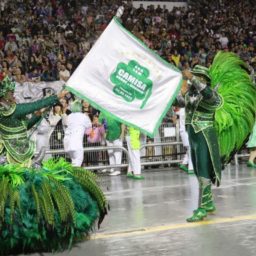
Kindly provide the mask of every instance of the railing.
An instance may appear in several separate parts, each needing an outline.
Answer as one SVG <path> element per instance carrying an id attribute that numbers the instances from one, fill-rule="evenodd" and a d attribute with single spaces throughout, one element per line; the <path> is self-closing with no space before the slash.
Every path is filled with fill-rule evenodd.
<path id="1" fill-rule="evenodd" d="M 109 149 L 121 149 L 125 154 L 125 159 L 127 163 L 125 163 L 118 165 L 112 165 L 108 164 L 106 165 L 86 166 L 86 169 L 91 170 L 96 170 L 112 168 L 117 167 L 128 167 L 129 157 L 128 151 L 125 147 L 113 146 L 109 147 L 105 146 L 98 146 L 96 147 L 86 147 L 84 148 L 84 152 L 100 152 L 105 151 Z M 166 164 L 176 164 L 181 162 L 181 160 L 179 159 L 165 159 L 159 160 L 158 158 L 158 161 L 150 161 L 144 162 L 142 160 L 141 165 L 144 166 L 148 166 Z M 180 142 L 165 142 L 163 143 L 157 143 L 143 144 L 141 148 L 141 150 L 148 147 L 161 146 L 173 146 L 182 145 L 182 143 Z M 46 154 L 50 154 L 54 155 L 55 154 L 59 155 L 60 154 L 65 154 L 66 156 L 64 149 L 59 149 L 55 150 L 50 150 L 46 151 Z"/>
<path id="2" fill-rule="evenodd" d="M 248 161 L 249 155 L 249 153 L 244 152 L 240 152 L 236 154 L 235 153 L 234 159 L 235 165 L 239 165 L 239 158 L 246 158 Z"/>
<path id="3" fill-rule="evenodd" d="M 171 123 L 163 123 L 160 127 L 158 132 L 154 139 L 145 137 L 141 145 L 141 166 L 167 165 L 173 165 L 181 162 L 182 157 L 185 152 L 179 134 L 179 129 L 178 125 L 174 125 Z M 103 169 L 118 167 L 126 168 L 128 166 L 129 154 L 128 156 L 127 146 L 125 140 L 122 147 L 108 147 L 104 145 L 104 142 L 100 143 L 95 143 L 91 144 L 87 142 L 85 137 L 84 146 L 84 161 L 83 166 L 90 170 Z M 54 157 L 63 157 L 69 160 L 68 156 L 65 152 L 63 148 L 63 141 L 64 133 L 62 127 L 57 126 L 50 139 L 51 149 L 45 152 L 46 154 L 50 154 Z M 107 150 L 111 148 L 118 148 L 122 150 L 122 164 L 117 166 L 109 165 Z M 239 158 L 248 158 L 249 154 L 244 149 L 234 156 L 235 165 L 239 165 Z M 172 134 L 170 134 L 170 129 L 172 129 Z"/>
<path id="4" fill-rule="evenodd" d="M 182 155 L 186 152 L 185 151 L 180 140 L 178 127 L 170 123 L 163 123 L 160 127 L 157 134 L 156 134 L 155 138 L 151 138 L 145 137 L 141 144 L 141 166 L 148 166 L 168 164 L 168 165 L 175 164 L 181 162 Z M 84 161 L 83 165 L 87 168 L 92 170 L 110 168 L 114 166 L 109 165 L 108 158 L 107 150 L 111 148 L 104 145 L 104 142 L 100 143 L 95 143 L 91 144 L 87 142 L 85 137 L 84 144 Z M 61 126 L 57 126 L 52 134 L 50 138 L 50 150 L 46 151 L 46 154 L 51 155 L 56 158 L 59 157 L 63 157 L 69 160 L 68 155 L 65 153 L 63 145 L 64 132 Z M 126 141 L 123 142 L 123 147 L 120 147 L 123 153 L 122 160 L 122 165 L 114 167 L 127 167 L 129 158 L 127 148 Z"/>

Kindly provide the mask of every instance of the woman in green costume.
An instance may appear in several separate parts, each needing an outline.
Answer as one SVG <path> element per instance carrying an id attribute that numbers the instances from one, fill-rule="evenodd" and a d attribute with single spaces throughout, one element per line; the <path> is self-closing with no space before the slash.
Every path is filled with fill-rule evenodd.
<path id="1" fill-rule="evenodd" d="M 14 95 L 15 83 L 10 80 L 7 75 L 0 83 L 0 152 L 2 156 L 2 162 L 6 161 L 9 163 L 17 163 L 28 166 L 31 164 L 31 158 L 33 157 L 35 149 L 35 142 L 29 139 L 27 131 L 35 125 L 41 118 L 40 113 L 40 109 L 53 106 L 61 98 L 65 96 L 65 91 L 62 91 L 58 96 L 54 95 L 35 102 L 29 103 L 17 104 L 15 100 Z M 32 113 L 32 117 L 28 120 L 27 116 Z"/>
<path id="2" fill-rule="evenodd" d="M 41 166 L 30 167 L 30 162 L 34 152 L 34 144 L 29 138 L 27 132 L 38 120 L 40 117 L 32 113 L 42 108 L 48 107 L 57 102 L 59 98 L 65 95 L 65 91 L 61 92 L 58 96 L 51 96 L 45 99 L 31 103 L 21 104 L 16 104 L 13 94 L 15 84 L 7 77 L 0 81 L 0 141 L 2 162 L 0 169 L 0 255 L 17 254 L 33 252 L 46 252 L 61 251 L 72 247 L 74 243 L 83 240 L 85 236 L 89 234 L 93 227 L 96 220 L 101 223 L 107 211 L 106 209 L 107 203 L 104 195 L 98 184 L 97 177 L 91 172 L 79 167 L 74 167 L 63 159 L 53 160 L 53 159 L 43 162 Z M 27 114 L 33 114 L 32 119 L 27 119 Z"/>

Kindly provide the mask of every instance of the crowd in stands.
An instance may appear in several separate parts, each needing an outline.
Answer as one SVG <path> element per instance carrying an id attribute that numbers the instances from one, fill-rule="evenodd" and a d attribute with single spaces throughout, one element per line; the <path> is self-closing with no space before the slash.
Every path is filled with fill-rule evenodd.
<path id="1" fill-rule="evenodd" d="M 92 1 L 78 0 L 2 0 L 0 8 L 0 72 L 10 74 L 17 82 L 32 81 L 50 81 L 61 80 L 66 81 L 89 50 L 115 14 L 122 1 L 116 0 L 96 0 Z M 237 53 L 246 61 L 255 67 L 256 59 L 255 49 L 256 41 L 256 26 L 255 5 L 253 1 L 225 0 L 214 1 L 210 0 L 202 1 L 188 1 L 188 8 L 175 8 L 171 11 L 159 5 L 157 7 L 151 6 L 144 8 L 143 4 L 137 9 L 133 8 L 130 2 L 126 1 L 125 10 L 121 20 L 125 27 L 145 42 L 149 47 L 157 52 L 164 58 L 181 68 L 200 63 L 204 65 L 210 65 L 212 58 L 218 50 L 229 50 Z"/>

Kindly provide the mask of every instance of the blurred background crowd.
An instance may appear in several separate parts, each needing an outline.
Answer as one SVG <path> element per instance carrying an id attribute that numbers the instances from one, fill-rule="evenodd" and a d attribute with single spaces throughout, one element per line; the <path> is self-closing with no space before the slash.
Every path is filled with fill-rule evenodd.
<path id="1" fill-rule="evenodd" d="M 256 41 L 256 18 L 255 14 L 256 8 L 254 1 L 246 0 L 242 1 L 236 0 L 211 0 L 187 1 L 187 7 L 174 8 L 170 10 L 161 5 L 144 7 L 142 3 L 138 9 L 133 8 L 131 1 L 107 0 L 96 0 L 92 1 L 80 0 L 1 0 L 0 9 L 0 73 L 7 73 L 18 82 L 31 81 L 52 81 L 61 80 L 66 81 L 103 31 L 115 14 L 118 7 L 125 2 L 125 9 L 122 19 L 124 26 L 145 42 L 148 46 L 170 62 L 181 68 L 192 66 L 196 64 L 209 65 L 216 52 L 221 49 L 236 52 L 255 69 L 256 57 L 255 49 Z"/>

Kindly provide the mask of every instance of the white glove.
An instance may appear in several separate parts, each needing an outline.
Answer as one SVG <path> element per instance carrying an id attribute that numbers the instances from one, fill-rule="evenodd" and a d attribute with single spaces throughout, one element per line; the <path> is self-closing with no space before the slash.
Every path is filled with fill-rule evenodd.
<path id="1" fill-rule="evenodd" d="M 124 7 L 122 6 L 120 6 L 117 11 L 116 13 L 116 17 L 120 18 L 123 14 L 124 10 Z"/>

